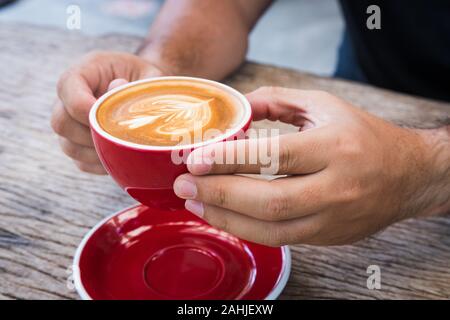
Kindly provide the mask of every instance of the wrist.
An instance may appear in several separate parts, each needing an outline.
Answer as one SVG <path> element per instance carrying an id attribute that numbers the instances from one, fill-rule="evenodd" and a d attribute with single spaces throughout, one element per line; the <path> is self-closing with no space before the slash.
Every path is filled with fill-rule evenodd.
<path id="1" fill-rule="evenodd" d="M 141 58 L 146 61 L 153 66 L 158 69 L 161 74 L 167 76 L 180 75 L 192 75 L 192 71 L 187 68 L 188 64 L 191 68 L 195 63 L 187 61 L 189 57 L 181 57 L 173 54 L 173 50 L 170 50 L 156 43 L 147 40 L 143 44 L 137 51 L 137 55 Z"/>
<path id="2" fill-rule="evenodd" d="M 423 183 L 418 189 L 420 191 L 415 195 L 418 202 L 415 216 L 429 216 L 446 214 L 450 212 L 450 125 L 436 129 L 420 130 L 415 130 L 419 138 L 419 143 L 424 147 L 413 150 L 416 152 L 423 152 L 423 169 L 421 173 L 424 179 L 417 179 Z"/>

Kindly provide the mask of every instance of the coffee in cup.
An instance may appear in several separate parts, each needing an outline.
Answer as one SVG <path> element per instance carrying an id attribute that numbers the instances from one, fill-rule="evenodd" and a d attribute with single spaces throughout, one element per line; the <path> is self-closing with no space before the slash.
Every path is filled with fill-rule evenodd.
<path id="1" fill-rule="evenodd" d="M 126 90 L 120 91 L 104 100 L 97 112 L 97 119 L 102 129 L 119 139 L 137 144 L 156 146 L 170 146 L 182 144 L 190 144 L 200 142 L 206 137 L 204 133 L 215 129 L 216 134 L 222 134 L 236 125 L 243 115 L 243 110 L 238 99 L 213 84 L 195 81 L 187 80 L 163 80 L 141 83 Z"/>

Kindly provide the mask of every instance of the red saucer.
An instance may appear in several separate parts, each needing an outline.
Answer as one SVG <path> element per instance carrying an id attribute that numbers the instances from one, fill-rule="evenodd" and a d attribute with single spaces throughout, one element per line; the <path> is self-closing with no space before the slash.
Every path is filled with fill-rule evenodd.
<path id="1" fill-rule="evenodd" d="M 280 294 L 286 283 L 290 272 L 290 253 L 288 247 L 272 248 L 245 241 L 212 227 L 187 211 L 163 211 L 137 205 L 115 214 L 102 221 L 85 236 L 76 253 L 74 261 L 74 278 L 77 291 L 83 299 L 267 299 L 274 299 Z"/>

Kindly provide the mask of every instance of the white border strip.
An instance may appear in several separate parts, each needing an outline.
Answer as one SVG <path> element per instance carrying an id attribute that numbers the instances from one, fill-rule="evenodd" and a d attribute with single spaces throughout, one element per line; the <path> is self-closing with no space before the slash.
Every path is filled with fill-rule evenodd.
<path id="1" fill-rule="evenodd" d="M 196 148 L 211 143 L 219 142 L 228 138 L 236 134 L 250 121 L 252 112 L 250 104 L 243 94 L 232 88 L 224 84 L 214 81 L 200 78 L 177 76 L 167 76 L 163 77 L 157 77 L 139 80 L 122 85 L 111 90 L 104 94 L 95 102 L 90 111 L 89 116 L 89 122 L 95 131 L 106 139 L 125 146 L 140 150 L 162 150 L 166 151 Z M 213 139 L 192 144 L 187 145 L 165 146 L 154 146 L 137 144 L 120 139 L 109 134 L 101 128 L 97 120 L 97 111 L 99 107 L 106 99 L 112 95 L 129 87 L 139 84 L 167 80 L 173 80 L 186 81 L 186 80 L 208 84 L 225 91 L 237 98 L 244 108 L 244 112 L 242 120 L 234 128 L 229 130 L 225 133 Z"/>
<path id="2" fill-rule="evenodd" d="M 95 232 L 110 219 L 124 212 L 142 206 L 138 203 L 136 204 L 116 212 L 106 217 L 99 222 L 84 236 L 75 253 L 73 264 L 73 276 L 75 288 L 82 300 L 93 300 L 87 292 L 81 280 L 80 267 L 79 269 L 80 258 L 86 244 Z M 275 286 L 265 299 L 266 300 L 275 300 L 281 293 L 286 285 L 290 275 L 291 267 L 291 253 L 288 246 L 282 246 L 282 270 Z"/>

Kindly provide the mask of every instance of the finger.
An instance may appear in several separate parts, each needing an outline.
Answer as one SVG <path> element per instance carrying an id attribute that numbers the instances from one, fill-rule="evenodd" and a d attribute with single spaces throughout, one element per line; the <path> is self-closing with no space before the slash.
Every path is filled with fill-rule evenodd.
<path id="1" fill-rule="evenodd" d="M 305 111 L 302 107 L 302 102 L 305 102 L 303 91 L 279 87 L 262 87 L 258 89 L 246 95 L 246 96 L 252 107 L 252 112 L 253 120 L 258 120 L 267 119 L 275 121 L 278 120 L 284 120 L 284 122 L 293 122 L 292 119 L 297 116 L 296 112 L 303 113 Z M 294 95 L 296 99 L 292 99 Z"/>
<path id="2" fill-rule="evenodd" d="M 307 242 L 309 238 L 314 237 L 319 231 L 321 226 L 320 221 L 316 216 L 310 216 L 291 221 L 277 222 L 268 222 L 242 215 L 238 213 L 192 200 L 187 200 L 185 204 L 186 209 L 200 217 L 216 228 L 232 234 L 242 239 L 270 246 L 279 246 L 289 244 L 294 244 Z"/>
<path id="3" fill-rule="evenodd" d="M 75 143 L 80 145 L 92 147 L 93 143 L 89 127 L 88 127 L 73 119 L 69 114 L 64 108 L 59 100 L 58 100 L 53 111 L 51 122 L 51 125 L 53 129 L 58 135 L 66 138 Z"/>
<path id="4" fill-rule="evenodd" d="M 106 171 L 101 164 L 100 165 L 96 164 L 91 164 L 78 161 L 75 160 L 74 162 L 79 169 L 84 172 L 89 173 L 100 175 L 104 175 L 108 173 Z"/>
<path id="5" fill-rule="evenodd" d="M 321 171 L 329 164 L 332 139 L 330 139 L 327 128 L 318 128 L 299 133 L 288 134 L 270 138 L 250 139 L 221 142 L 196 149 L 189 156 L 187 162 L 188 170 L 194 175 L 217 174 L 246 173 L 279 174 L 306 174 Z"/>
<path id="6" fill-rule="evenodd" d="M 283 178 L 269 181 L 240 176 L 224 175 L 197 177 L 189 174 L 185 174 L 178 177 L 174 184 L 174 190 L 177 196 L 184 199 L 198 200 L 204 203 L 238 212 L 244 215 L 267 221 L 276 221 L 287 220 L 304 216 L 319 212 L 325 209 L 330 205 L 331 197 L 328 196 L 326 179 L 320 175 L 315 175 Z"/>
<path id="7" fill-rule="evenodd" d="M 91 147 L 86 147 L 72 142 L 65 138 L 61 137 L 59 138 L 61 148 L 66 155 L 73 159 L 84 163 L 102 165 L 95 150 L 95 148 Z"/>
<path id="8" fill-rule="evenodd" d="M 338 109 L 336 107 L 341 105 L 341 100 L 326 92 L 310 90 L 301 90 L 278 87 L 262 87 L 246 95 L 251 105 L 252 109 L 253 120 L 257 120 L 268 119 L 274 121 L 278 120 L 283 122 L 288 123 L 301 127 L 309 127 L 329 122 L 329 118 L 337 113 Z"/>
<path id="9" fill-rule="evenodd" d="M 77 69 L 74 69 L 64 74 L 58 83 L 58 95 L 61 100 L 64 107 L 73 119 L 85 125 L 89 125 L 89 112 L 96 100 L 93 91 L 86 80 Z"/>
<path id="10" fill-rule="evenodd" d="M 108 87 L 108 91 L 109 91 L 115 88 L 125 84 L 129 82 L 127 80 L 122 78 L 118 78 L 110 82 L 110 83 Z"/>

